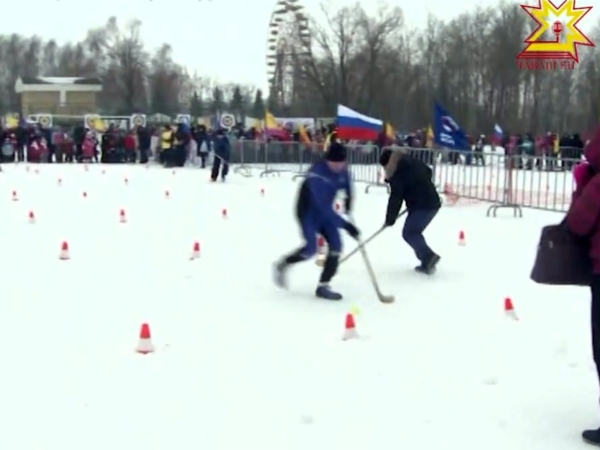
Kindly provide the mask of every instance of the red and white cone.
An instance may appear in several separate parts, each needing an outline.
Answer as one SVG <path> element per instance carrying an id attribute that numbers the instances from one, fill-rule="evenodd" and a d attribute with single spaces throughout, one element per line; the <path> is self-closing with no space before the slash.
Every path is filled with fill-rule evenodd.
<path id="1" fill-rule="evenodd" d="M 325 262 L 327 251 L 327 245 L 325 240 L 324 237 L 319 235 L 317 239 L 317 257 L 315 262 L 317 266 L 322 267 L 323 267 Z"/>
<path id="2" fill-rule="evenodd" d="M 226 208 L 223 208 L 221 212 L 222 218 L 224 218 L 224 219 L 228 218 L 228 213 Z"/>
<path id="3" fill-rule="evenodd" d="M 464 231 L 461 230 L 459 233 L 458 241 L 458 245 L 461 246 L 466 246 L 466 240 Z"/>
<path id="4" fill-rule="evenodd" d="M 354 316 L 351 312 L 346 315 L 344 333 L 342 339 L 344 340 L 357 339 L 358 337 Z"/>
<path id="5" fill-rule="evenodd" d="M 11 196 L 12 201 L 18 201 L 18 197 L 17 192 L 16 190 L 13 190 Z"/>
<path id="6" fill-rule="evenodd" d="M 62 245 L 61 243 L 61 248 L 59 256 L 60 261 L 61 260 L 70 260 L 70 256 L 69 247 L 68 243 L 65 241 L 63 241 Z"/>
<path id="7" fill-rule="evenodd" d="M 124 209 L 121 209 L 119 215 L 119 222 L 122 223 L 127 223 L 127 221 L 126 214 Z"/>
<path id="8" fill-rule="evenodd" d="M 35 224 L 36 222 L 35 215 L 33 211 L 30 211 L 28 215 L 28 220 L 30 224 Z"/>
<path id="9" fill-rule="evenodd" d="M 504 301 L 504 309 L 506 316 L 514 320 L 518 321 L 519 319 L 514 308 L 513 302 L 512 301 L 510 297 L 506 297 Z"/>
<path id="10" fill-rule="evenodd" d="M 192 252 L 190 258 L 190 260 L 195 260 L 200 258 L 200 245 L 198 241 L 196 241 L 195 243 L 194 241 Z"/>
<path id="11" fill-rule="evenodd" d="M 155 349 L 151 339 L 150 326 L 146 323 L 142 323 L 141 327 L 138 344 L 136 348 L 136 352 L 142 354 L 147 355 L 145 354 L 154 353 Z"/>

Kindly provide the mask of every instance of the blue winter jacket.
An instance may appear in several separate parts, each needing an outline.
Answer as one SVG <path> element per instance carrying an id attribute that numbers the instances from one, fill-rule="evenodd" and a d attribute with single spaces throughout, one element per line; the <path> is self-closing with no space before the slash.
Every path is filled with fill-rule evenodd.
<path id="1" fill-rule="evenodd" d="M 298 214 L 301 220 L 310 220 L 318 224 L 332 224 L 339 228 L 345 228 L 347 221 L 335 212 L 333 206 L 336 195 L 339 190 L 344 190 L 349 198 L 351 197 L 350 174 L 347 169 L 337 173 L 330 170 L 325 159 L 314 164 L 308 171 L 303 185 L 298 203 Z"/>
<path id="2" fill-rule="evenodd" d="M 215 137 L 214 142 L 214 150 L 215 154 L 224 160 L 229 162 L 230 158 L 231 148 L 230 143 L 227 137 L 223 136 L 224 137 Z"/>

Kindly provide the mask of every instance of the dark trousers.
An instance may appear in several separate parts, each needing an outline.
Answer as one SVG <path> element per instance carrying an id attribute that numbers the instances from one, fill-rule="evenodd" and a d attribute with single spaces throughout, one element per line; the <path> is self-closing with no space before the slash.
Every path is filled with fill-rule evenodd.
<path id="1" fill-rule="evenodd" d="M 229 164 L 224 160 L 215 155 L 214 157 L 213 164 L 211 172 L 211 179 L 215 181 L 218 177 L 220 168 L 222 163 L 221 176 L 222 180 L 227 176 L 229 168 Z"/>
<path id="2" fill-rule="evenodd" d="M 148 148 L 140 147 L 140 163 L 144 164 L 148 163 L 148 158 L 149 150 Z"/>
<path id="3" fill-rule="evenodd" d="M 201 159 L 201 168 L 205 168 L 206 166 L 206 162 L 208 154 L 207 152 L 199 152 L 199 155 Z"/>
<path id="4" fill-rule="evenodd" d="M 414 251 L 417 258 L 423 263 L 427 261 L 434 253 L 427 244 L 423 235 L 423 233 L 427 227 L 439 211 L 438 209 L 432 210 L 410 210 L 406 219 L 402 233 L 403 238 Z"/>
<path id="5" fill-rule="evenodd" d="M 598 379 L 600 384 L 600 274 L 595 274 L 592 279 L 591 288 L 592 299 L 591 302 L 591 328 L 592 342 L 593 356 L 596 367 Z"/>

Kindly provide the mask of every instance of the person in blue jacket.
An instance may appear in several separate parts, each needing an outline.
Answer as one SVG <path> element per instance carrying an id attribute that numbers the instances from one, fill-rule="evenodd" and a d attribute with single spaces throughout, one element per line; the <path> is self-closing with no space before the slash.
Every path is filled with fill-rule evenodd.
<path id="1" fill-rule="evenodd" d="M 214 143 L 214 155 L 213 166 L 211 172 L 211 181 L 216 181 L 219 175 L 219 171 L 221 168 L 221 180 L 225 181 L 229 168 L 229 163 L 231 150 L 231 146 L 229 140 L 225 135 L 224 130 L 221 129 L 216 132 Z"/>
<path id="2" fill-rule="evenodd" d="M 342 144 L 335 142 L 330 145 L 323 159 L 313 165 L 308 171 L 300 189 L 296 207 L 296 213 L 305 242 L 303 246 L 281 259 L 275 266 L 275 282 L 279 287 L 287 288 L 286 271 L 291 265 L 308 260 L 316 254 L 317 248 L 317 234 L 322 235 L 328 245 L 328 252 L 317 288 L 315 293 L 317 297 L 330 300 L 342 300 L 342 295 L 330 289 L 329 284 L 337 271 L 342 244 L 339 228 L 344 229 L 355 239 L 359 239 L 359 231 L 354 224 L 346 220 L 334 210 L 334 200 L 338 190 L 345 190 L 347 194 L 346 205 L 346 211 L 351 212 L 352 198 L 350 174 L 346 162 L 346 149 Z"/>

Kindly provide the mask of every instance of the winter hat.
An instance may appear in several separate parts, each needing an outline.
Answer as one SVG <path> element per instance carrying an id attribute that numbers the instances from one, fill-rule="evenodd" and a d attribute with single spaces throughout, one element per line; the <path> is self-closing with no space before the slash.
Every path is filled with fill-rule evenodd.
<path id="1" fill-rule="evenodd" d="M 343 144 L 337 142 L 333 142 L 329 147 L 325 155 L 325 160 L 333 162 L 342 162 L 346 160 L 346 150 Z"/>
<path id="2" fill-rule="evenodd" d="M 383 150 L 383 151 L 380 156 L 379 161 L 379 162 L 383 167 L 387 166 L 392 154 L 392 150 L 388 148 L 388 149 Z"/>

